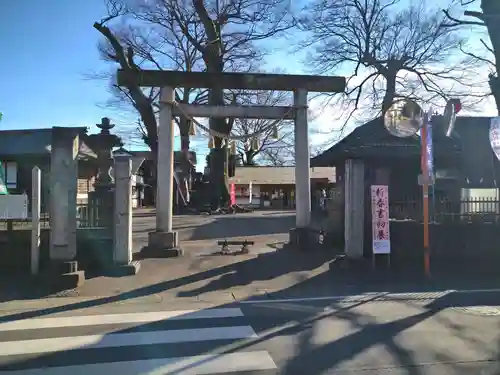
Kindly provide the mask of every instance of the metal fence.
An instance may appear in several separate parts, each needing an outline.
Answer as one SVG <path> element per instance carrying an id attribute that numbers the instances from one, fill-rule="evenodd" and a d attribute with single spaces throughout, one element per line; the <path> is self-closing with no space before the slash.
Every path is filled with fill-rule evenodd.
<path id="1" fill-rule="evenodd" d="M 88 228 L 100 226 L 100 221 L 102 210 L 110 208 L 108 206 L 104 207 L 94 200 L 83 199 L 77 201 L 77 228 Z M 0 231 L 17 230 L 27 230 L 31 229 L 31 218 L 29 217 L 26 219 L 10 219 L 8 220 L 0 219 Z M 48 212 L 41 212 L 41 229 L 50 229 L 50 218 Z"/>
<path id="2" fill-rule="evenodd" d="M 114 207 L 113 196 L 109 196 L 110 199 L 98 199 L 95 197 L 91 197 L 88 199 L 79 200 L 77 203 L 77 226 L 81 228 L 111 227 L 113 226 L 113 218 Z"/>
<path id="3" fill-rule="evenodd" d="M 77 200 L 77 226 L 81 228 L 85 228 L 97 226 L 99 218 L 99 208 L 98 204 L 94 201 L 87 199 Z"/>
<path id="4" fill-rule="evenodd" d="M 480 197 L 478 198 L 464 199 L 453 201 L 445 199 L 429 199 L 429 212 L 431 221 L 437 222 L 460 221 L 466 221 L 495 222 L 500 221 L 500 200 L 488 197 Z M 422 204 L 422 199 L 407 199 L 402 201 L 396 201 L 390 202 L 389 207 L 390 219 L 403 220 L 421 221 L 423 217 Z"/>
<path id="5" fill-rule="evenodd" d="M 32 228 L 31 217 L 26 219 L 0 219 L 0 231 L 17 230 L 28 230 Z M 42 213 L 40 219 L 41 229 L 45 229 L 50 227 L 49 222 L 49 218 L 48 214 Z"/>

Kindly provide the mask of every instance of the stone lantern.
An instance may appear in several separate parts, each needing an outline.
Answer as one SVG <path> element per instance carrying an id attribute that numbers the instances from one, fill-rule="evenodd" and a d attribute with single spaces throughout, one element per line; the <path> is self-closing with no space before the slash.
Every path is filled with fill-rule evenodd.
<path id="1" fill-rule="evenodd" d="M 90 135 L 92 146 L 97 155 L 98 172 L 94 184 L 94 192 L 90 194 L 93 206 L 97 208 L 97 215 L 95 215 L 99 227 L 113 227 L 114 178 L 112 173 L 113 159 L 113 148 L 118 147 L 122 145 L 121 139 L 116 135 L 110 133 L 110 130 L 116 126 L 111 123 L 109 118 L 103 117 L 100 124 L 95 124 L 101 131 L 97 134 Z"/>

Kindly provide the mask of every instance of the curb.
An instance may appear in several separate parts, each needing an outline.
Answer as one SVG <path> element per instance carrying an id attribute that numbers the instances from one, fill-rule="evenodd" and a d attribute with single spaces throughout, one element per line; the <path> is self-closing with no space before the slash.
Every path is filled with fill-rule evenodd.
<path id="1" fill-rule="evenodd" d="M 41 299 L 16 300 L 0 303 L 0 313 L 19 311 L 26 311 L 61 308 L 61 312 L 65 311 L 62 309 L 66 306 L 73 310 L 97 308 L 108 308 L 124 306 L 131 306 L 135 307 L 148 306 L 160 306 L 165 310 L 180 309 L 184 306 L 195 305 L 227 305 L 239 302 L 231 292 L 224 296 L 204 297 L 179 297 L 174 294 L 170 295 L 155 294 L 142 297 L 133 297 L 126 299 L 119 299 L 115 296 L 74 297 L 52 297 Z"/>
<path id="2" fill-rule="evenodd" d="M 52 297 L 41 299 L 15 300 L 0 303 L 0 311 L 29 310 L 34 310 L 67 306 L 69 305 L 84 304 L 88 303 L 90 306 L 82 306 L 82 308 L 90 307 L 94 306 L 93 301 L 96 306 L 128 305 L 141 304 L 160 304 L 164 299 L 159 295 L 152 295 L 150 296 L 133 298 L 121 300 L 114 300 L 114 296 L 77 297 Z M 106 302 L 106 298 L 110 300 L 110 302 Z"/>

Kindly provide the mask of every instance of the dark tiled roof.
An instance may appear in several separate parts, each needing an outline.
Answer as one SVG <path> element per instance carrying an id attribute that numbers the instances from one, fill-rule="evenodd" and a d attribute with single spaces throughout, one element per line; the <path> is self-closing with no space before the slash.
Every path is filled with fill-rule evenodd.
<path id="1" fill-rule="evenodd" d="M 468 187 L 490 187 L 496 184 L 500 187 L 500 163 L 492 151 L 489 138 L 490 117 L 457 117 L 454 131 L 451 138 L 445 136 L 444 125 L 441 121 L 441 116 L 436 116 L 432 119 L 433 129 L 434 154 L 437 162 L 453 154 L 458 156 L 463 178 L 468 181 Z M 311 166 L 325 166 L 332 165 L 348 157 L 364 157 L 377 156 L 385 150 L 388 156 L 397 157 L 420 154 L 420 141 L 418 135 L 407 138 L 398 138 L 390 135 L 384 127 L 381 119 L 375 119 L 357 128 L 347 136 L 320 155 L 311 159 Z"/>
<path id="2" fill-rule="evenodd" d="M 35 130 L 16 130 L 0 131 L 0 155 L 15 156 L 29 154 L 46 154 L 50 153 L 50 149 L 52 134 L 52 129 L 37 129 Z"/>
<path id="3" fill-rule="evenodd" d="M 43 129 L 4 130 L 0 132 L 0 155 L 13 157 L 25 155 L 47 155 L 51 153 L 52 133 L 52 128 L 47 128 Z M 93 152 L 82 139 L 80 143 L 80 156 L 83 157 L 87 156 L 95 157 Z M 84 137 L 85 137 L 86 128 L 74 128 Z"/>
<path id="4" fill-rule="evenodd" d="M 418 135 L 406 138 L 401 138 L 391 135 L 386 129 L 381 118 L 376 118 L 358 127 L 345 137 L 321 154 L 311 159 L 311 166 L 330 166 L 349 157 L 360 157 L 381 156 L 383 152 L 393 157 L 402 156 L 418 155 L 420 148 L 420 143 Z"/>
<path id="5" fill-rule="evenodd" d="M 454 134 L 455 140 L 461 149 L 461 160 L 463 175 L 468 181 L 469 186 L 474 187 L 489 187 L 494 186 L 494 180 L 500 185 L 500 163 L 492 150 L 489 138 L 490 117 L 457 117 Z"/>

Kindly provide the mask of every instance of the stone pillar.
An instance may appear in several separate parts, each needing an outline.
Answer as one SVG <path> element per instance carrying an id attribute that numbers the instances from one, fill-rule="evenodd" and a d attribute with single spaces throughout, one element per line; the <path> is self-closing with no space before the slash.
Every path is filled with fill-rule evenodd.
<path id="1" fill-rule="evenodd" d="M 174 124 L 172 116 L 172 103 L 174 99 L 174 89 L 171 87 L 163 87 L 161 90 L 161 107 L 159 115 L 158 140 L 157 173 L 156 220 L 156 231 L 149 233 L 149 240 L 148 247 L 144 249 L 147 252 L 152 252 L 154 256 L 161 256 L 170 257 L 182 255 L 181 251 L 178 247 L 178 241 L 177 232 L 173 232 L 173 207 L 174 187 L 173 183 L 174 173 Z"/>
<path id="2" fill-rule="evenodd" d="M 339 167 L 335 167 L 336 182 L 336 186 L 333 190 L 334 193 L 328 203 L 328 221 L 327 234 L 335 245 L 344 244 L 344 233 L 345 213 L 344 202 L 345 204 L 344 195 L 344 167 L 343 165 Z"/>
<path id="3" fill-rule="evenodd" d="M 84 275 L 82 271 L 78 271 L 78 266 L 75 260 L 77 254 L 76 241 L 76 231 L 77 221 L 76 205 L 78 170 L 78 164 L 77 157 L 79 149 L 79 137 L 74 128 L 54 127 L 52 132 L 50 176 L 50 225 L 51 229 L 50 244 L 51 274 L 59 277 L 55 280 L 58 288 L 73 288 L 84 282 Z"/>
<path id="4" fill-rule="evenodd" d="M 344 193 L 345 201 L 345 253 L 348 258 L 355 259 L 359 259 L 363 257 L 364 236 L 364 172 L 364 166 L 363 161 L 359 160 L 348 159 L 345 163 Z"/>
<path id="5" fill-rule="evenodd" d="M 296 107 L 295 128 L 294 136 L 295 138 L 295 185 L 296 227 L 290 231 L 290 243 L 297 246 L 302 250 L 307 250 L 311 249 L 311 237 L 309 231 L 309 227 L 311 220 L 311 190 L 310 167 L 310 154 L 307 115 L 307 90 L 303 89 L 297 89 L 294 93 L 294 106 Z"/>
<path id="6" fill-rule="evenodd" d="M 297 108 L 295 123 L 295 161 L 296 159 L 295 174 L 296 206 L 296 228 L 307 228 L 311 220 L 311 192 L 309 138 L 308 132 L 307 113 L 307 91 L 303 89 L 297 89 L 294 94 L 294 104 Z"/>
<path id="7" fill-rule="evenodd" d="M 114 228 L 113 269 L 114 273 L 118 273 L 122 275 L 132 275 L 137 273 L 139 269 L 139 262 L 133 262 L 132 255 L 132 161 L 130 155 L 116 155 L 114 162 L 115 199 L 114 206 Z"/>

